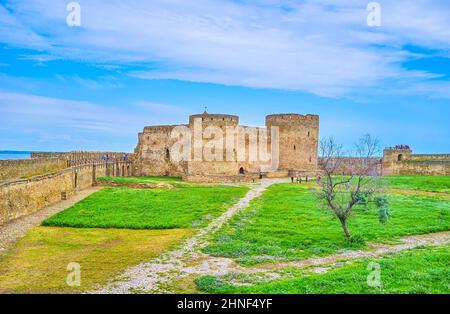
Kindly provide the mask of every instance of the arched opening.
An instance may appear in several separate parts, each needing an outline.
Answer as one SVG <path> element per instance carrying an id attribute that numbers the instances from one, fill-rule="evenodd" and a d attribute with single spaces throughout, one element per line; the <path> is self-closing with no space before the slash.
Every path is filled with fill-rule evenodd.
<path id="1" fill-rule="evenodd" d="M 399 158 L 396 160 L 401 161 L 403 160 L 403 154 L 399 154 L 398 157 Z"/>
<path id="2" fill-rule="evenodd" d="M 165 150 L 165 158 L 166 162 L 170 161 L 170 151 L 167 147 Z"/>
<path id="3" fill-rule="evenodd" d="M 310 137 L 310 131 L 308 131 L 308 137 Z"/>
<path id="4" fill-rule="evenodd" d="M 240 167 L 239 172 L 239 174 L 244 175 L 245 173 L 245 171 L 243 167 Z"/>
<path id="5" fill-rule="evenodd" d="M 296 145 L 294 145 L 294 150 L 296 150 Z"/>

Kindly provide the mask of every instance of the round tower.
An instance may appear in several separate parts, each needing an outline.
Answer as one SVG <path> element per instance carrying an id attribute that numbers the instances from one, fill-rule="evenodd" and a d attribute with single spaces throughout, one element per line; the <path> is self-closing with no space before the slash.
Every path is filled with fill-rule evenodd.
<path id="1" fill-rule="evenodd" d="M 279 133 L 279 170 L 286 170 L 307 175 L 314 175 L 318 167 L 318 148 L 319 126 L 319 115 L 281 114 L 276 114 L 266 116 L 266 126 L 269 130 L 273 127 L 278 127 Z"/>

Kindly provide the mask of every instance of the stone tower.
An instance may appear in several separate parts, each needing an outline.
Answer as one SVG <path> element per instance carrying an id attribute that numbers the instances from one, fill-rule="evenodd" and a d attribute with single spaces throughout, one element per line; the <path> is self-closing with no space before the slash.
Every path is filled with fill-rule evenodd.
<path id="1" fill-rule="evenodd" d="M 384 149 L 383 155 L 382 170 L 382 175 L 386 176 L 394 174 L 396 171 L 396 164 L 401 161 L 409 159 L 412 154 L 412 150 L 407 146 L 402 146 L 400 145 L 398 146 Z"/>
<path id="2" fill-rule="evenodd" d="M 236 160 L 236 156 L 234 153 L 232 160 L 227 160 L 226 142 L 224 138 L 223 142 L 222 151 L 220 154 L 214 156 L 214 160 L 207 160 L 204 155 L 200 160 L 195 160 L 196 153 L 197 151 L 197 156 L 202 156 L 202 153 L 205 149 L 205 145 L 216 135 L 208 132 L 208 127 L 219 127 L 225 136 L 228 128 L 237 128 L 239 123 L 239 117 L 237 116 L 224 114 L 210 114 L 205 111 L 203 114 L 191 115 L 189 118 L 189 127 L 192 135 L 192 160 L 188 162 L 188 173 L 192 175 L 210 175 L 217 176 L 234 174 L 234 175 L 238 174 L 238 164 Z M 194 142 L 194 136 L 196 132 L 200 132 L 203 136 L 200 144 Z M 215 154 L 214 148 L 210 151 Z M 200 129 L 196 130 L 196 125 Z"/>
<path id="3" fill-rule="evenodd" d="M 301 174 L 312 175 L 316 174 L 318 166 L 318 148 L 319 126 L 319 115 L 281 114 L 275 114 L 266 117 L 266 126 L 269 130 L 276 125 L 279 129 L 279 170 L 286 171 L 297 174 Z"/>

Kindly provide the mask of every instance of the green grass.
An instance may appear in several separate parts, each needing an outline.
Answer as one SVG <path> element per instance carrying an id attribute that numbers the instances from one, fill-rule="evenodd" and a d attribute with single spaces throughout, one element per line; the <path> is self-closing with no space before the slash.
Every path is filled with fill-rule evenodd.
<path id="1" fill-rule="evenodd" d="M 379 223 L 376 208 L 365 210 L 356 207 L 348 223 L 349 230 L 354 239 L 347 241 L 336 217 L 322 207 L 308 187 L 294 184 L 277 184 L 266 190 L 260 198 L 253 201 L 249 208 L 232 218 L 214 237 L 212 244 L 204 249 L 205 252 L 215 256 L 230 257 L 243 264 L 253 264 L 276 261 L 293 260 L 300 260 L 314 255 L 319 256 L 329 255 L 341 249 L 352 249 L 364 247 L 364 241 L 377 242 L 391 242 L 401 236 L 441 231 L 450 230 L 450 200 L 421 196 L 390 195 L 392 218 L 385 226 Z"/>
<path id="2" fill-rule="evenodd" d="M 226 210 L 248 191 L 248 187 L 216 186 L 194 187 L 184 189 L 166 190 L 146 190 L 123 188 L 106 188 L 97 192 L 68 209 L 61 212 L 43 222 L 43 226 L 57 226 L 83 228 L 115 228 L 148 229 L 186 228 L 203 226 L 210 220 Z"/>
<path id="3" fill-rule="evenodd" d="M 98 178 L 98 180 L 115 182 L 120 183 L 158 183 L 162 182 L 173 183 L 182 181 L 181 177 L 156 176 L 151 176 L 149 177 L 104 177 Z"/>
<path id="4" fill-rule="evenodd" d="M 31 229 L 15 246 L 0 258 L 0 293 L 78 293 L 93 289 L 98 285 L 104 285 L 115 276 L 123 273 L 125 269 L 155 257 L 179 244 L 184 239 L 192 235 L 193 231 L 189 229 L 155 230 L 98 229 L 57 228 L 53 227 L 37 227 Z M 68 274 L 67 265 L 73 262 L 78 263 L 80 267 L 81 286 L 68 286 L 66 282 Z"/>
<path id="5" fill-rule="evenodd" d="M 211 293 L 263 293 L 306 294 L 317 293 L 334 294 L 355 293 L 368 294 L 375 293 L 414 294 L 433 293 L 446 294 L 450 293 L 450 246 L 433 248 L 419 248 L 396 255 L 387 255 L 379 259 L 366 259 L 332 270 L 322 274 L 306 273 L 295 274 L 293 279 L 284 279 L 263 283 L 256 283 L 250 286 L 234 286 L 228 283 L 228 277 L 205 276 L 196 280 L 197 285 L 200 290 Z M 379 263 L 381 272 L 380 276 L 382 284 L 381 288 L 371 287 L 367 284 L 367 277 L 372 270 L 368 269 L 369 262 Z"/>
<path id="6" fill-rule="evenodd" d="M 450 193 L 450 176 L 419 176 L 405 175 L 403 176 L 399 176 L 385 177 L 383 178 L 391 188 L 400 189 L 416 190 L 434 192 Z"/>
<path id="7" fill-rule="evenodd" d="M 156 176 L 155 176 L 148 177 L 104 177 L 98 178 L 99 181 L 116 183 L 125 185 L 136 184 L 152 184 L 156 185 L 162 183 L 168 184 L 176 188 L 187 188 L 191 187 L 202 186 L 200 184 L 196 184 L 182 181 L 181 177 Z"/>

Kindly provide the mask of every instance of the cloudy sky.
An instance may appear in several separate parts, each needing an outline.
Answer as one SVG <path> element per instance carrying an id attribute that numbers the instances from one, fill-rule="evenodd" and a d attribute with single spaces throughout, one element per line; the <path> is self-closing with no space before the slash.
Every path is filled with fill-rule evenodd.
<path id="1" fill-rule="evenodd" d="M 0 0 L 0 149 L 59 151 L 76 149 L 132 151 L 136 144 L 137 134 L 145 125 L 185 123 L 189 114 L 203 112 L 206 105 L 210 113 L 227 113 L 239 115 L 243 124 L 259 126 L 264 124 L 264 115 L 281 112 L 312 113 L 321 115 L 321 137 L 333 135 L 339 141 L 350 146 L 361 134 L 370 133 L 379 137 L 384 145 L 409 144 L 417 152 L 450 152 L 450 2 L 446 0 L 390 0 L 378 1 L 381 7 L 381 26 L 371 28 L 367 23 L 369 1 L 356 0 L 127 0 L 79 0 L 81 11 L 81 27 L 70 27 L 67 23 L 67 1 L 53 0 Z"/>

